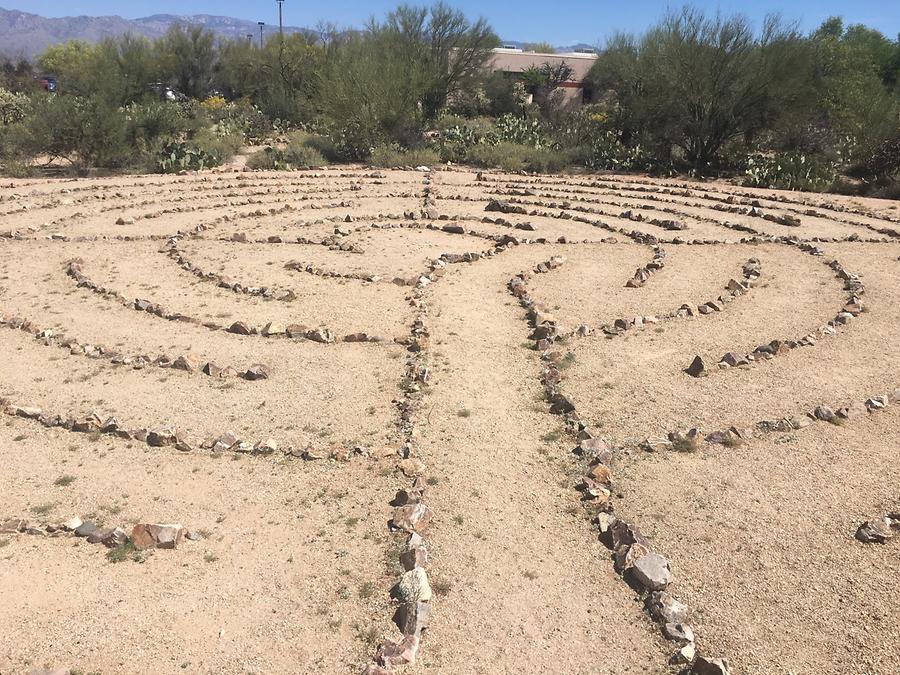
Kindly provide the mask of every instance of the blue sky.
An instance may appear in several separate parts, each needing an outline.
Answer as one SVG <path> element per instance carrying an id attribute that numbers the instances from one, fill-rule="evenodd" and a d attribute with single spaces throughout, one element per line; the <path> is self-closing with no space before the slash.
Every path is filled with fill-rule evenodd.
<path id="1" fill-rule="evenodd" d="M 670 7 L 680 8 L 683 3 L 664 0 L 565 0 L 553 2 L 542 0 L 453 0 L 450 4 L 463 10 L 470 16 L 484 15 L 504 39 L 528 41 L 546 40 L 558 45 L 580 42 L 596 44 L 618 30 L 638 32 L 654 21 Z M 186 14 L 216 14 L 277 23 L 277 8 L 275 0 L 69 0 L 0 0 L 0 7 L 51 16 L 119 14 L 129 19 L 159 13 Z M 843 16 L 848 23 L 866 23 L 895 39 L 900 31 L 900 0 L 695 0 L 692 4 L 712 11 L 741 12 L 758 21 L 768 12 L 781 12 L 786 19 L 799 21 L 802 30 L 812 29 L 830 15 Z M 284 0 L 285 24 L 313 27 L 319 20 L 327 20 L 341 27 L 358 26 L 371 15 L 382 15 L 398 3 L 393 0 L 334 0 L 324 3 L 306 0 Z M 430 4 L 420 0 L 411 4 Z"/>

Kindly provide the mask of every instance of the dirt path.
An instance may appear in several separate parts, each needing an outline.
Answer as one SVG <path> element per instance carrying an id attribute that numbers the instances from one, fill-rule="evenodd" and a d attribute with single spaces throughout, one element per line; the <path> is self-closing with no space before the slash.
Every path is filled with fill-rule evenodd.
<path id="1" fill-rule="evenodd" d="M 615 573 L 576 503 L 567 470 L 571 465 L 564 447 L 540 440 L 558 428 L 540 400 L 537 357 L 520 346 L 527 332 L 520 311 L 504 289 L 510 275 L 540 260 L 545 251 L 513 250 L 448 276 L 434 292 L 432 316 L 436 387 L 426 403 L 431 418 L 423 439 L 422 455 L 438 482 L 431 490 L 430 501 L 439 519 L 432 534 L 434 579 L 443 591 L 426 643 L 421 672 L 461 673 L 538 672 L 593 673 L 660 672 L 667 657 L 650 622 L 645 619 L 633 594 Z"/>

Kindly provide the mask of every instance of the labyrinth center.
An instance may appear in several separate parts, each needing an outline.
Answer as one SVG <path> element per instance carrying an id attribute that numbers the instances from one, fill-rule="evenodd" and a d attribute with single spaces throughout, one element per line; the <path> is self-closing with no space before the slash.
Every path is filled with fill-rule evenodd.
<path id="1" fill-rule="evenodd" d="M 258 172 L 13 182 L 0 186 L 0 393 L 1 404 L 0 545 L 0 673 L 63 665 L 86 672 L 447 672 L 676 673 L 694 660 L 738 673 L 896 673 L 900 668 L 898 542 L 866 544 L 853 536 L 862 521 L 900 511 L 897 458 L 900 423 L 900 210 L 889 202 L 622 176 L 529 176 L 447 169 L 426 172 L 355 169 L 282 174 Z M 190 536 L 176 547 L 111 564 L 112 529 L 138 523 L 180 523 Z M 63 525 L 77 516 L 111 536 L 95 545 Z"/>

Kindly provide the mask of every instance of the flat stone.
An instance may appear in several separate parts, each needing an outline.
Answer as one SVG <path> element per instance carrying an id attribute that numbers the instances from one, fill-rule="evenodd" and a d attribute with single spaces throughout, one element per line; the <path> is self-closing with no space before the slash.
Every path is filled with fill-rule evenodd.
<path id="1" fill-rule="evenodd" d="M 148 431 L 146 439 L 147 444 L 153 447 L 162 447 L 174 445 L 176 441 L 176 430 L 172 427 L 159 427 Z"/>
<path id="2" fill-rule="evenodd" d="M 231 431 L 226 431 L 213 444 L 211 449 L 215 452 L 223 452 L 229 450 L 236 445 L 239 441 L 238 437 Z"/>
<path id="3" fill-rule="evenodd" d="M 637 581 L 645 588 L 649 590 L 664 590 L 673 580 L 673 576 L 670 570 L 668 561 L 662 556 L 656 553 L 650 553 L 638 559 L 634 564 L 633 573 Z"/>
<path id="4" fill-rule="evenodd" d="M 689 617 L 689 608 L 669 593 L 665 591 L 661 591 L 652 593 L 648 600 L 648 608 L 652 616 L 659 621 L 665 623 L 686 623 Z"/>
<path id="5" fill-rule="evenodd" d="M 250 366 L 244 374 L 244 378 L 248 380 L 253 381 L 264 379 L 268 379 L 271 373 L 270 367 L 264 364 L 258 363 Z"/>
<path id="6" fill-rule="evenodd" d="M 417 546 L 401 553 L 399 557 L 399 561 L 404 570 L 408 571 L 417 568 L 424 568 L 427 564 L 428 557 L 426 549 L 422 546 Z"/>
<path id="7" fill-rule="evenodd" d="M 420 637 L 422 632 L 427 628 L 431 612 L 431 607 L 429 602 L 419 601 L 421 602 L 405 602 L 400 606 L 395 614 L 394 620 L 401 632 L 406 636 L 413 636 Z"/>
<path id="8" fill-rule="evenodd" d="M 62 523 L 62 528 L 69 531 L 74 531 L 84 523 L 81 518 L 76 516 Z"/>
<path id="9" fill-rule="evenodd" d="M 402 506 L 395 509 L 391 523 L 394 528 L 409 532 L 421 533 L 427 529 L 433 517 L 433 513 L 430 508 L 421 503 L 415 503 Z"/>
<path id="10" fill-rule="evenodd" d="M 735 367 L 743 365 L 747 365 L 749 363 L 747 359 L 739 354 L 735 352 L 727 352 L 719 361 L 726 363 L 731 367 Z"/>
<path id="11" fill-rule="evenodd" d="M 389 668 L 398 666 L 415 664 L 419 643 L 419 638 L 414 635 L 405 636 L 400 642 L 388 641 L 384 642 L 379 648 L 376 655 L 376 660 L 379 665 Z"/>
<path id="12" fill-rule="evenodd" d="M 694 635 L 690 625 L 679 623 L 666 623 L 663 627 L 663 633 L 667 639 L 683 643 L 690 643 L 694 642 Z"/>
<path id="13" fill-rule="evenodd" d="M 675 664 L 687 664 L 693 662 L 696 656 L 696 646 L 692 643 L 688 643 L 679 649 L 672 658 L 672 662 Z"/>
<path id="14" fill-rule="evenodd" d="M 98 531 L 97 527 L 94 523 L 90 522 L 84 522 L 73 530 L 75 536 L 80 537 L 88 537 Z"/>
<path id="15" fill-rule="evenodd" d="M 565 414 L 570 412 L 574 412 L 575 406 L 568 397 L 560 393 L 556 393 L 551 399 L 551 403 L 550 412 L 559 415 Z"/>
<path id="16" fill-rule="evenodd" d="M 285 326 L 283 324 L 275 322 L 270 322 L 264 326 L 261 332 L 263 336 L 268 337 L 285 334 L 286 330 Z"/>
<path id="17" fill-rule="evenodd" d="M 826 406 L 819 406 L 815 409 L 814 414 L 815 418 L 822 421 L 830 422 L 834 420 L 836 415 L 834 411 L 830 407 Z"/>
<path id="18" fill-rule="evenodd" d="M 611 484 L 612 476 L 610 468 L 604 464 L 599 463 L 590 468 L 587 475 L 594 481 L 601 484 Z"/>
<path id="19" fill-rule="evenodd" d="M 213 377 L 219 377 L 223 369 L 214 363 L 212 362 L 207 362 L 202 368 L 202 372 L 207 375 Z"/>
<path id="20" fill-rule="evenodd" d="M 885 543 L 892 538 L 894 534 L 887 522 L 883 519 L 874 519 L 861 524 L 857 530 L 855 536 L 858 540 L 864 543 Z"/>
<path id="21" fill-rule="evenodd" d="M 707 658 L 699 655 L 696 659 L 690 672 L 693 675 L 729 675 L 729 669 L 727 660 L 715 658 Z"/>
<path id="22" fill-rule="evenodd" d="M 135 547 L 139 550 L 144 550 L 152 548 L 174 549 L 184 540 L 185 530 L 180 524 L 136 524 L 132 530 L 130 537 Z"/>

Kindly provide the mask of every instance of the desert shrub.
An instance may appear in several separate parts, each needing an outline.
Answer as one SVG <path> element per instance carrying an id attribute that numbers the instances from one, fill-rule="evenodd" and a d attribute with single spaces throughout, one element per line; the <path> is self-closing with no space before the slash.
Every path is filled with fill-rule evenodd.
<path id="1" fill-rule="evenodd" d="M 525 153 L 527 149 L 525 146 L 505 142 L 501 143 L 476 145 L 469 150 L 467 157 L 467 162 L 476 166 L 490 168 L 498 168 L 511 172 L 525 170 Z"/>
<path id="2" fill-rule="evenodd" d="M 497 72 L 488 77 L 484 84 L 485 96 L 487 100 L 487 113 L 492 115 L 499 116 L 506 114 L 520 114 L 524 109 L 527 97 L 527 93 L 522 83 L 509 77 L 505 73 Z"/>
<path id="3" fill-rule="evenodd" d="M 243 144 L 243 137 L 238 133 L 215 127 L 200 130 L 191 137 L 190 144 L 202 151 L 220 158 L 220 164 L 228 161 L 234 156 Z"/>
<path id="4" fill-rule="evenodd" d="M 166 144 L 157 155 L 155 165 L 156 170 L 162 173 L 174 173 L 186 170 L 201 170 L 218 166 L 231 159 L 240 147 L 242 139 L 235 135 L 217 136 L 210 130 L 202 130 L 189 140 L 183 141 L 174 141 Z"/>
<path id="5" fill-rule="evenodd" d="M 124 112 L 97 97 L 54 96 L 36 95 L 31 99 L 32 113 L 24 122 L 27 135 L 26 143 L 27 151 L 31 156 L 45 155 L 51 159 L 62 158 L 81 168 L 99 167 L 112 168 L 124 166 L 134 155 L 126 140 L 126 121 Z"/>
<path id="6" fill-rule="evenodd" d="M 29 100 L 27 96 L 0 88 L 0 125 L 6 126 L 23 121 L 27 116 L 29 109 Z"/>
<path id="7" fill-rule="evenodd" d="M 341 159 L 333 140 L 326 135 L 320 134 L 307 134 L 304 143 L 309 147 L 317 151 L 329 162 L 335 162 Z"/>
<path id="8" fill-rule="evenodd" d="M 437 132 L 433 138 L 432 143 L 443 161 L 464 162 L 470 149 L 481 142 L 484 137 L 468 125 L 458 125 Z"/>
<path id="9" fill-rule="evenodd" d="M 796 151 L 774 155 L 754 154 L 748 157 L 744 183 L 748 186 L 794 190 L 822 191 L 827 189 L 834 183 L 837 176 L 837 166 L 836 161 L 818 156 L 810 156 Z"/>
<path id="10" fill-rule="evenodd" d="M 849 174 L 857 177 L 875 179 L 885 179 L 900 174 L 900 136 L 896 136 L 879 144 L 871 151 L 865 154 L 859 162 L 850 169 Z"/>
<path id="11" fill-rule="evenodd" d="M 575 160 L 575 153 L 571 150 L 558 150 L 547 147 L 537 148 L 506 142 L 494 144 L 480 144 L 472 147 L 468 154 L 467 161 L 476 166 L 496 168 L 511 172 L 520 171 L 545 172 L 555 172 L 573 164 Z"/>
<path id="12" fill-rule="evenodd" d="M 248 143 L 258 142 L 270 134 L 273 129 L 273 123 L 262 111 L 247 99 L 219 104 L 223 97 L 216 96 L 206 100 L 201 104 L 201 108 L 212 124 L 218 135 L 239 135 Z"/>
<path id="13" fill-rule="evenodd" d="M 188 125 L 188 121 L 181 106 L 175 103 L 154 101 L 141 104 L 135 103 L 125 107 L 124 112 L 126 123 L 125 139 L 128 144 L 139 151 L 152 151 L 165 142 L 172 140 L 185 131 Z"/>
<path id="14" fill-rule="evenodd" d="M 308 137 L 302 134 L 293 137 L 286 147 L 282 149 L 269 146 L 253 154 L 247 162 L 247 166 L 254 169 L 279 170 L 290 170 L 303 168 L 323 166 L 328 163 L 324 156 L 314 147 L 308 144 Z"/>
<path id="15" fill-rule="evenodd" d="M 591 169 L 602 170 L 628 171 L 648 168 L 649 163 L 643 148 L 640 144 L 627 145 L 622 138 L 622 133 L 611 121 L 609 115 L 598 106 L 589 106 L 568 116 L 563 123 L 555 126 L 553 130 L 553 135 L 556 145 L 569 151 L 572 161 Z"/>
<path id="16" fill-rule="evenodd" d="M 217 155 L 208 152 L 186 142 L 170 142 L 163 147 L 157 158 L 157 170 L 162 173 L 175 173 L 185 170 L 200 170 L 220 165 L 222 161 Z"/>
<path id="17" fill-rule="evenodd" d="M 374 166 L 389 168 L 408 166 L 432 166 L 440 163 L 440 157 L 436 151 L 429 149 L 415 149 L 405 150 L 396 145 L 380 145 L 374 149 L 369 158 L 369 163 Z"/>
<path id="18" fill-rule="evenodd" d="M 487 142 L 510 143 L 536 148 L 547 147 L 552 144 L 544 124 L 539 118 L 529 118 L 510 114 L 506 114 L 497 119 L 493 133 Z"/>
<path id="19" fill-rule="evenodd" d="M 377 128 L 359 120 L 355 120 L 329 130 L 328 137 L 331 142 L 335 157 L 340 161 L 356 161 L 368 159 L 375 147 L 383 142 L 384 136 Z"/>

